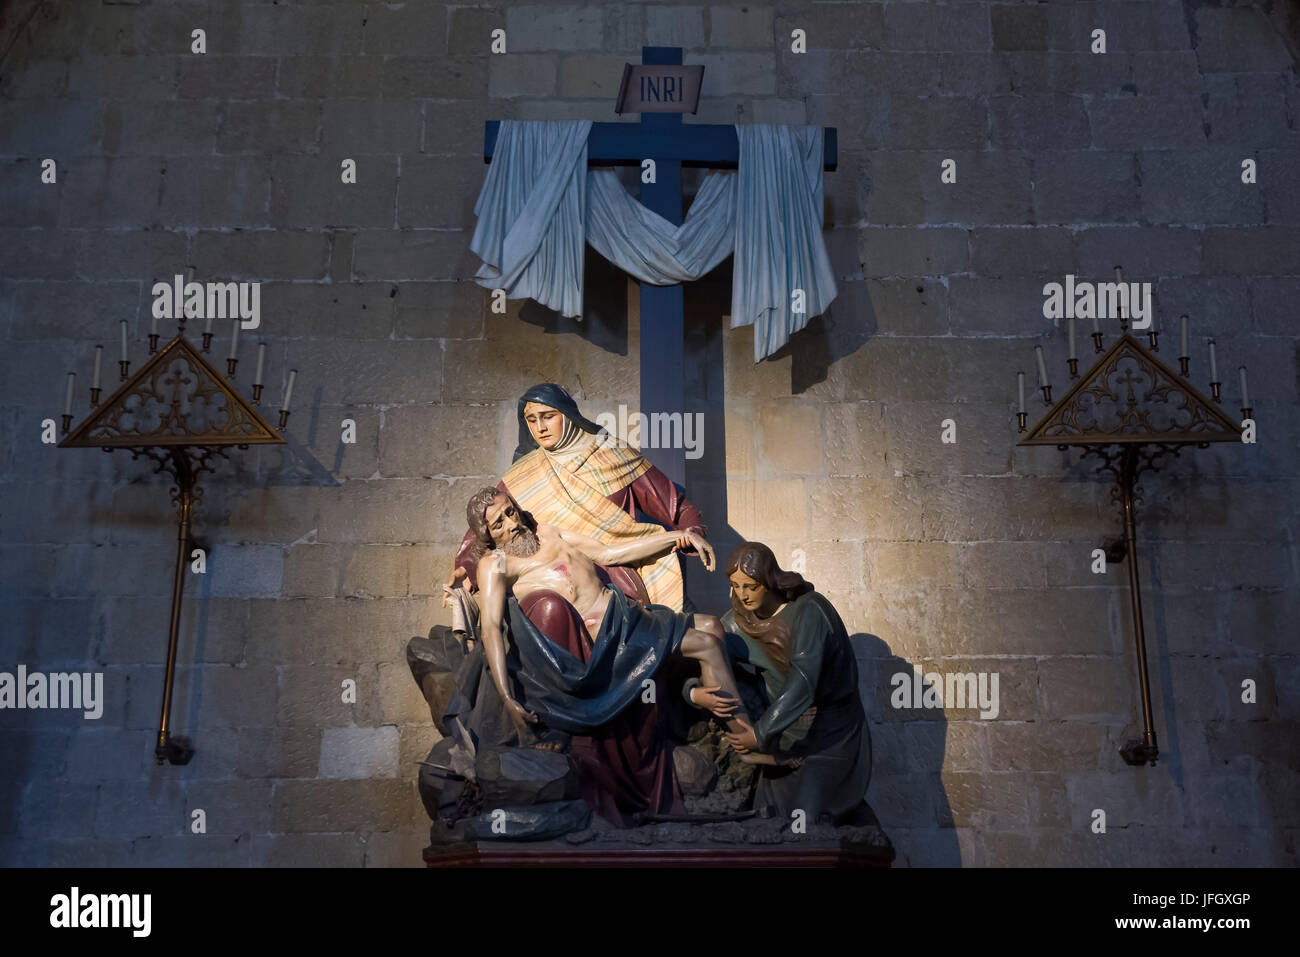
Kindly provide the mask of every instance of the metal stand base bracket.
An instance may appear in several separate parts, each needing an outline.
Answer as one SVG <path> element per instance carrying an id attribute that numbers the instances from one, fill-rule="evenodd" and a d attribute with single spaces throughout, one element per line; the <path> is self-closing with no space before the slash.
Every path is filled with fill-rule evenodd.
<path id="1" fill-rule="evenodd" d="M 173 765 L 187 765 L 196 752 L 189 738 L 179 737 L 169 737 L 155 747 L 155 757 L 158 765 L 169 763 Z"/>
<path id="2" fill-rule="evenodd" d="M 1120 749 L 1120 753 L 1126 763 L 1132 766 L 1141 766 L 1148 763 L 1153 767 L 1157 764 L 1158 748 L 1154 741 L 1149 743 L 1135 739 L 1127 742 L 1125 746 Z"/>

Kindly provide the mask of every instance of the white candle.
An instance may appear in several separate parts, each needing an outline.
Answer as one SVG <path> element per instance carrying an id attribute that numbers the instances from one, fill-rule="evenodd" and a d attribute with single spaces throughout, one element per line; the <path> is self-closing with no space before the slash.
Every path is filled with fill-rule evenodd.
<path id="1" fill-rule="evenodd" d="M 1218 382 L 1215 348 L 1215 344 L 1214 340 L 1209 340 L 1209 352 L 1210 370 L 1211 374 L 1210 379 L 1211 382 Z"/>
<path id="2" fill-rule="evenodd" d="M 1247 377 L 1246 368 L 1244 365 L 1239 368 L 1242 407 L 1249 408 L 1250 404 L 1247 386 Z"/>
<path id="3" fill-rule="evenodd" d="M 256 370 L 254 381 L 254 385 L 261 385 L 263 380 L 263 374 L 266 343 L 260 343 L 259 346 Z"/>
<path id="4" fill-rule="evenodd" d="M 151 334 L 158 335 L 159 330 L 158 327 L 159 320 L 156 312 L 152 314 L 151 327 Z"/>
<path id="5" fill-rule="evenodd" d="M 1180 356 L 1184 357 L 1189 355 L 1188 350 L 1188 316 L 1183 314 L 1180 318 L 1181 332 L 1181 347 Z"/>
<path id="6" fill-rule="evenodd" d="M 1100 333 L 1099 320 L 1094 309 L 1094 313 L 1092 317 L 1092 321 L 1093 333 L 1096 334 Z"/>
<path id="7" fill-rule="evenodd" d="M 241 324 L 240 320 L 236 318 L 232 322 L 232 337 L 229 355 L 229 359 L 235 359 L 237 354 L 237 349 L 238 337 Z"/>
<path id="8" fill-rule="evenodd" d="M 1040 383 L 1040 387 L 1046 387 L 1048 383 L 1047 375 L 1045 367 L 1043 351 L 1041 346 L 1035 346 L 1036 358 Z"/>
<path id="9" fill-rule="evenodd" d="M 121 342 L 121 360 L 124 362 L 128 361 L 127 336 L 127 321 L 122 319 L 120 324 Z"/>
<path id="10" fill-rule="evenodd" d="M 92 387 L 96 389 L 100 388 L 101 384 L 101 371 L 103 351 L 103 345 L 97 345 L 96 348 Z"/>
<path id="11" fill-rule="evenodd" d="M 68 373 L 65 406 L 65 415 L 72 415 L 72 408 L 75 383 L 75 372 Z"/>
<path id="12" fill-rule="evenodd" d="M 182 288 L 182 314 L 185 319 L 193 318 L 195 314 L 195 309 L 189 303 L 189 298 L 187 290 L 189 285 L 193 280 L 195 270 L 193 266 L 189 266 L 186 271 L 184 281 Z"/>
<path id="13" fill-rule="evenodd" d="M 285 390 L 281 410 L 288 411 L 292 392 L 296 376 L 296 370 L 290 370 L 289 376 Z"/>
<path id="14" fill-rule="evenodd" d="M 1076 326 L 1074 317 L 1070 317 L 1068 321 L 1069 353 L 1069 358 L 1073 360 L 1077 359 L 1076 340 Z"/>
<path id="15" fill-rule="evenodd" d="M 213 317 L 210 311 L 206 316 L 204 334 L 211 334 Z"/>
<path id="16" fill-rule="evenodd" d="M 1025 412 L 1025 374 L 1019 371 L 1017 375 L 1018 381 L 1018 398 L 1019 396 L 1018 410 L 1021 414 Z"/>

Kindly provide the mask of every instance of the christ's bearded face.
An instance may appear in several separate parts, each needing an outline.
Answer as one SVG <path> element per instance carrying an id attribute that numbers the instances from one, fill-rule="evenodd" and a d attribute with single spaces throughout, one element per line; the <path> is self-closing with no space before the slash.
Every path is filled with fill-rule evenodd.
<path id="1" fill-rule="evenodd" d="M 540 546 L 536 535 L 523 520 L 514 504 L 508 497 L 499 494 L 485 512 L 488 532 L 494 542 L 508 554 L 525 558 L 535 553 Z"/>
<path id="2" fill-rule="evenodd" d="M 549 450 L 555 447 L 562 439 L 565 425 L 565 416 L 554 408 L 535 402 L 530 401 L 524 405 L 524 418 L 528 425 L 533 437 L 541 448 Z"/>

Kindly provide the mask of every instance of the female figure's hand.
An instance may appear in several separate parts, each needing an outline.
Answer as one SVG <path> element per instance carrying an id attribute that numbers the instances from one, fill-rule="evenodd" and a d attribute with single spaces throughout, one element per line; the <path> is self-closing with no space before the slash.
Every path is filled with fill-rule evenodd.
<path id="1" fill-rule="evenodd" d="M 753 727 L 737 717 L 734 721 L 740 726 L 741 730 L 736 732 L 726 732 L 724 736 L 735 751 L 743 755 L 758 750 L 758 745 Z"/>
<path id="2" fill-rule="evenodd" d="M 738 699 L 721 693 L 721 685 L 709 688 L 698 686 L 691 689 L 690 696 L 692 703 L 709 711 L 716 717 L 724 722 L 731 718 L 740 705 Z"/>

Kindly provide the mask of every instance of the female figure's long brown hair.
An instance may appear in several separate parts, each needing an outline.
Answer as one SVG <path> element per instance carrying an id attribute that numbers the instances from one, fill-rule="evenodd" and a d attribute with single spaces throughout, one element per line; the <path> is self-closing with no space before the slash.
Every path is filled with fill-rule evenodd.
<path id="1" fill-rule="evenodd" d="M 798 572 L 782 570 L 771 549 L 761 542 L 745 542 L 735 548 L 728 559 L 725 572 L 728 579 L 738 570 L 787 602 L 815 589 Z M 775 614 L 765 620 L 749 612 L 738 600 L 736 594 L 732 589 L 731 604 L 737 625 L 748 635 L 758 641 L 784 677 L 790 672 L 791 636 L 789 627 L 783 619 Z"/>

